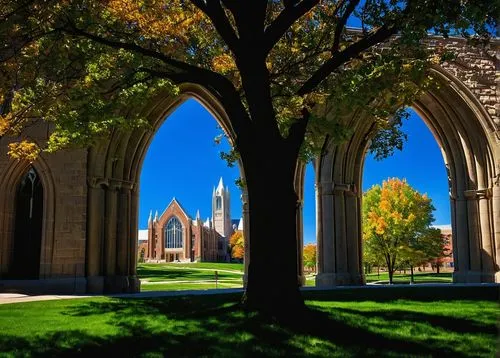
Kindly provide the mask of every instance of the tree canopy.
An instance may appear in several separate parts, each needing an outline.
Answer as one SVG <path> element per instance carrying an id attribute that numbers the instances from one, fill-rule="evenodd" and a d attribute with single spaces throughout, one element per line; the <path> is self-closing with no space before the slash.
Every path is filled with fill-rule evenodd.
<path id="1" fill-rule="evenodd" d="M 141 114 L 142 104 L 160 91 L 176 92 L 176 83 L 193 82 L 214 90 L 225 107 L 237 132 L 244 129 L 246 121 L 259 121 L 262 116 L 255 110 L 244 81 L 249 73 L 256 80 L 255 74 L 244 58 L 248 52 L 261 62 L 268 103 L 258 101 L 272 113 L 274 122 L 270 127 L 284 137 L 299 131 L 296 135 L 310 134 L 302 147 L 305 154 L 321 146 L 326 134 L 340 140 L 350 131 L 341 125 L 340 117 L 377 98 L 377 105 L 371 107 L 381 130 L 372 147 L 381 156 L 402 145 L 402 133 L 397 129 L 402 113 L 393 118 L 398 106 L 406 104 L 417 95 L 419 87 L 428 85 L 425 69 L 444 54 L 430 54 L 420 44 L 430 30 L 441 35 L 457 34 L 487 38 L 495 24 L 498 9 L 493 2 L 415 1 L 350 0 L 330 1 L 309 0 L 295 1 L 260 1 L 249 4 L 237 1 L 169 0 L 48 1 L 44 0 L 3 1 L 0 13 L 0 42 L 4 44 L 0 52 L 0 100 L 3 104 L 0 119 L 0 135 L 19 134 L 22 128 L 40 119 L 54 123 L 55 127 L 47 144 L 11 146 L 11 154 L 17 156 L 42 150 L 53 150 L 71 145 L 86 145 L 118 125 L 132 127 L 145 124 Z M 355 16 L 362 27 L 355 31 L 346 29 L 347 22 Z M 391 37 L 393 45 L 377 52 L 369 50 Z"/>
<path id="2" fill-rule="evenodd" d="M 240 231 L 236 231 L 231 235 L 229 243 L 231 248 L 231 256 L 232 258 L 241 260 L 244 259 L 244 254 L 245 250 L 244 245 L 244 240 L 243 233 Z"/>
<path id="3" fill-rule="evenodd" d="M 303 257 L 304 267 L 309 268 L 307 269 L 315 270 L 316 266 L 317 256 L 317 249 L 316 244 L 308 244 L 304 246 L 303 253 Z"/>
<path id="4" fill-rule="evenodd" d="M 379 185 L 375 185 L 363 195 L 363 214 L 362 218 L 363 234 L 363 239 L 365 250 L 373 258 L 383 258 L 389 273 L 390 283 L 392 283 L 392 274 L 398 266 L 413 267 L 438 256 L 442 250 L 444 243 L 439 230 L 429 226 L 435 221 L 432 213 L 434 209 L 430 198 L 425 194 L 420 194 L 405 181 L 397 178 L 390 178 Z"/>
<path id="5" fill-rule="evenodd" d="M 157 96 L 177 94 L 182 83 L 200 85 L 219 102 L 228 118 L 234 149 L 226 158 L 238 161 L 243 168 L 245 189 L 248 195 L 250 259 L 245 301 L 249 306 L 275 314 L 278 309 L 284 318 L 303 307 L 297 280 L 297 243 L 296 212 L 298 196 L 294 184 L 298 160 L 311 158 L 322 149 L 326 140 L 340 141 L 351 134 L 345 119 L 358 111 L 364 111 L 375 118 L 375 129 L 379 133 L 372 146 L 378 156 L 389 155 L 393 147 L 401 147 L 403 136 L 399 128 L 403 117 L 401 109 L 432 84 L 430 66 L 450 58 L 442 48 L 428 49 L 424 42 L 430 34 L 445 36 L 456 34 L 480 41 L 487 40 L 495 29 L 500 9 L 496 1 L 470 0 L 463 1 L 447 0 L 251 0 L 0 0 L 0 136 L 21 136 L 10 144 L 11 156 L 33 159 L 40 150 L 51 151 L 74 145 L 90 145 L 97 138 L 107 138 L 114 128 L 131 129 L 149 125 L 142 109 Z M 51 135 L 46 143 L 30 141 L 21 129 L 40 121 L 51 123 Z M 280 280 L 265 280 L 269 270 L 282 273 Z M 283 252 L 277 257 L 267 248 L 271 241 Z M 346 27 L 355 18 L 360 26 L 355 30 Z"/>

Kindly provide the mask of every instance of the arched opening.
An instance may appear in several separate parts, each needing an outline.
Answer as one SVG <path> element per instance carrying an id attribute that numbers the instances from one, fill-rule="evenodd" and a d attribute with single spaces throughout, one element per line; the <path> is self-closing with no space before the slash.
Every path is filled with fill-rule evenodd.
<path id="1" fill-rule="evenodd" d="M 412 106 L 428 126 L 442 150 L 448 176 L 454 265 L 453 282 L 462 283 L 495 282 L 499 279 L 498 255 L 495 251 L 498 246 L 498 188 L 498 177 L 495 125 L 481 103 L 460 80 L 441 69 L 436 69 L 435 74 L 442 82 L 442 86 L 423 94 Z M 366 150 L 374 133 L 373 121 L 362 111 L 345 120 L 354 131 L 351 138 L 342 144 L 326 143 L 318 170 L 318 208 L 321 225 L 318 229 L 318 242 L 319 248 L 317 285 L 324 287 L 364 284 L 365 280 L 361 259 L 362 245 L 361 207 L 362 199 L 360 188 L 362 183 L 363 164 Z"/>
<path id="2" fill-rule="evenodd" d="M 414 283 L 445 282 L 452 282 L 453 263 L 452 236 L 449 187 L 448 176 L 443 156 L 444 152 L 426 123 L 422 119 L 413 109 L 408 109 L 409 118 L 403 124 L 401 129 L 407 137 L 402 151 L 396 150 L 391 156 L 377 161 L 373 153 L 367 152 L 363 165 L 362 191 L 365 195 L 369 190 L 376 185 L 382 186 L 383 181 L 395 179 L 405 181 L 412 188 L 422 195 L 426 195 L 432 202 L 434 221 L 430 222 L 431 227 L 441 231 L 441 235 L 432 230 L 434 236 L 424 236 L 420 233 L 410 240 L 403 240 L 393 251 L 392 256 L 396 256 L 395 267 L 394 283 L 409 283 L 412 278 Z M 385 251 L 382 246 L 374 245 L 373 238 L 364 236 L 362 241 L 363 255 L 362 261 L 366 282 L 375 284 L 388 283 L 387 265 L 381 252 Z M 395 222 L 387 221 L 393 225 L 402 225 L 403 221 Z M 394 208 L 392 214 L 396 215 L 398 210 Z M 370 210 L 379 212 L 379 207 Z M 364 214 L 368 208 L 362 208 Z M 391 244 L 388 239 L 384 244 Z M 363 222 L 369 220 L 364 216 Z M 363 225 L 363 236 L 366 229 Z M 363 206 L 368 205 L 363 201 Z"/>
<path id="3" fill-rule="evenodd" d="M 138 265 L 138 275 L 141 280 L 141 290 L 168 290 L 188 288 L 193 289 L 206 289 L 215 288 L 215 271 L 234 270 L 238 273 L 225 273 L 232 279 L 219 281 L 216 287 L 243 287 L 243 251 L 234 250 L 230 243 L 231 235 L 242 230 L 241 190 L 236 184 L 240 174 L 238 165 L 230 166 L 221 157 L 221 153 L 228 153 L 232 147 L 213 115 L 196 100 L 190 97 L 176 107 L 157 128 L 144 154 L 140 177 L 139 216 L 139 254 L 144 250 L 143 260 Z M 213 271 L 202 270 L 210 261 Z M 156 282 L 160 276 L 164 277 L 161 284 Z M 232 262 L 234 267 L 225 267 Z M 238 274 L 239 282 L 234 279 Z M 241 269 L 236 269 L 237 262 Z M 175 281 L 168 278 L 175 277 Z"/>
<path id="4" fill-rule="evenodd" d="M 312 161 L 305 166 L 304 173 L 302 209 L 303 218 L 302 229 L 303 235 L 302 258 L 305 279 L 304 286 L 315 286 L 315 278 L 317 271 L 316 267 L 317 261 L 317 254 L 316 223 L 317 219 L 316 214 L 316 201 L 315 196 L 316 184 L 316 177 L 315 173 L 314 162 Z"/>
<path id="5" fill-rule="evenodd" d="M 17 188 L 15 203 L 15 216 L 14 239 L 11 266 L 9 272 L 9 277 L 13 279 L 35 279 L 39 278 L 42 235 L 43 211 L 43 187 L 39 176 L 35 169 L 30 166 L 28 170 L 21 180 Z"/>

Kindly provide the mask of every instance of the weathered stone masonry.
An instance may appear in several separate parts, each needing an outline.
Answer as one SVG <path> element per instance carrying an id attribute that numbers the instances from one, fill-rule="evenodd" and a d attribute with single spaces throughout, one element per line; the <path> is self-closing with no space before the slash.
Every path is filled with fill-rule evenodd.
<path id="1" fill-rule="evenodd" d="M 0 187 L 0 291 L 16 290 L 65 293 L 88 292 L 136 292 L 141 284 L 136 276 L 138 212 L 138 183 L 143 159 L 154 134 L 169 114 L 188 97 L 194 97 L 209 109 L 230 137 L 234 138 L 233 130 L 220 104 L 203 88 L 186 84 L 178 97 L 160 96 L 144 107 L 144 113 L 155 130 L 116 131 L 106 140 L 91 148 L 44 155 L 32 165 L 40 177 L 44 192 L 39 280 L 7 280 L 11 264 L 14 234 L 16 190 L 31 164 L 10 159 L 6 155 L 9 138 L 0 139 Z M 442 149 L 449 176 L 455 268 L 454 282 L 500 282 L 500 137 L 499 40 L 494 40 L 485 51 L 471 48 L 461 38 L 431 41 L 431 46 L 443 46 L 459 51 L 457 60 L 434 70 L 441 83 L 441 87 L 426 94 L 414 103 L 414 108 L 428 125 Z M 318 285 L 326 287 L 364 283 L 361 261 L 361 183 L 364 157 L 372 135 L 371 122 L 363 113 L 356 113 L 347 121 L 356 130 L 348 141 L 339 145 L 327 143 L 325 153 L 315 161 L 318 256 Z M 304 166 L 298 166 L 296 184 L 300 200 L 297 204 L 297 260 L 302 261 L 302 206 Z M 28 129 L 23 136 L 42 140 L 47 133 L 46 124 Z M 250 244 L 248 198 L 244 193 L 243 198 L 246 246 Z M 303 281 L 301 270 L 298 274 L 299 283 Z"/>

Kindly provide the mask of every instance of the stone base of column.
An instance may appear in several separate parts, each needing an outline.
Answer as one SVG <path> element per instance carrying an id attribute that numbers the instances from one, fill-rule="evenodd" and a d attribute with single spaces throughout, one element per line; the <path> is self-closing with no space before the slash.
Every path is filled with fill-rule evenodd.
<path id="1" fill-rule="evenodd" d="M 357 275 L 354 277 L 349 273 L 321 273 L 316 276 L 316 287 L 323 287 L 325 288 L 339 286 L 344 286 L 359 285 L 363 284 L 364 280 L 363 275 Z"/>
<path id="2" fill-rule="evenodd" d="M 91 276 L 87 277 L 87 293 L 98 294 L 100 294 L 104 292 L 104 277 L 102 276 Z"/>
<path id="3" fill-rule="evenodd" d="M 123 293 L 138 292 L 136 291 L 130 291 L 130 285 L 129 276 L 104 276 L 104 293 Z M 135 281 L 132 285 L 136 285 Z"/>
<path id="4" fill-rule="evenodd" d="M 500 271 L 499 271 L 495 273 L 494 278 L 494 282 L 496 283 L 500 283 Z"/>
<path id="5" fill-rule="evenodd" d="M 491 272 L 492 273 L 477 271 L 467 271 L 463 273 L 458 271 L 453 273 L 453 283 L 492 283 L 499 282 L 500 276 L 498 272 L 497 273 Z"/>
<path id="6" fill-rule="evenodd" d="M 127 292 L 131 293 L 135 293 L 140 292 L 141 281 L 140 280 L 137 276 L 129 276 L 129 287 Z"/>
<path id="7" fill-rule="evenodd" d="M 68 295 L 81 294 L 85 294 L 86 292 L 87 281 L 85 277 L 78 277 L 74 278 L 54 278 L 35 280 L 0 280 L 0 292 L 13 292 L 29 294 L 64 294 Z"/>

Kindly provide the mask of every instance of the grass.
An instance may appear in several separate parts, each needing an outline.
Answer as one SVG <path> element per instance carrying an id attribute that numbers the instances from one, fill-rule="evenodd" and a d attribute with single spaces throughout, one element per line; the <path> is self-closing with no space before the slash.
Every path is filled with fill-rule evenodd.
<path id="1" fill-rule="evenodd" d="M 216 289 L 215 278 L 215 271 L 217 271 L 217 288 L 234 288 L 243 286 L 243 264 L 219 263 L 163 263 L 159 264 L 139 264 L 137 271 L 138 275 L 141 280 L 141 291 L 169 290 Z"/>
<path id="2" fill-rule="evenodd" d="M 239 288 L 243 287 L 243 278 L 244 268 L 243 264 L 227 263 L 204 263 L 144 263 L 138 264 L 137 274 L 141 280 L 141 291 L 161 291 L 184 290 L 202 290 L 215 289 L 215 270 L 218 274 L 218 279 L 217 288 Z M 452 283 L 452 273 L 415 272 L 414 278 L 416 283 Z M 366 275 L 367 282 L 389 283 L 388 274 L 382 271 L 379 276 L 375 273 Z M 394 278 L 394 284 L 409 284 L 410 280 L 410 274 L 401 274 L 395 273 Z M 310 287 L 315 285 L 315 275 L 307 275 L 305 286 Z"/>
<path id="3" fill-rule="evenodd" d="M 452 283 L 452 272 L 438 273 L 430 272 L 414 272 L 414 283 Z M 365 276 L 367 282 L 374 282 L 389 283 L 389 276 L 387 272 L 381 272 L 379 276 L 375 273 L 368 274 Z M 394 284 L 409 284 L 411 276 L 410 274 L 404 274 L 394 273 L 393 280 Z"/>
<path id="4" fill-rule="evenodd" d="M 345 357 L 360 356 L 383 357 L 494 357 L 497 346 L 497 327 L 499 308 L 496 302 L 485 300 L 454 300 L 427 302 L 415 299 L 374 300 L 358 295 L 356 289 L 343 292 L 318 292 L 304 293 L 309 312 L 298 325 L 282 325 L 253 313 L 245 312 L 239 305 L 240 294 L 169 297 L 150 299 L 121 299 L 108 297 L 21 303 L 0 306 L 0 356 L 39 356 L 43 357 L 90 356 L 128 356 L 160 357 L 167 356 L 200 357 L 305 357 Z"/>

